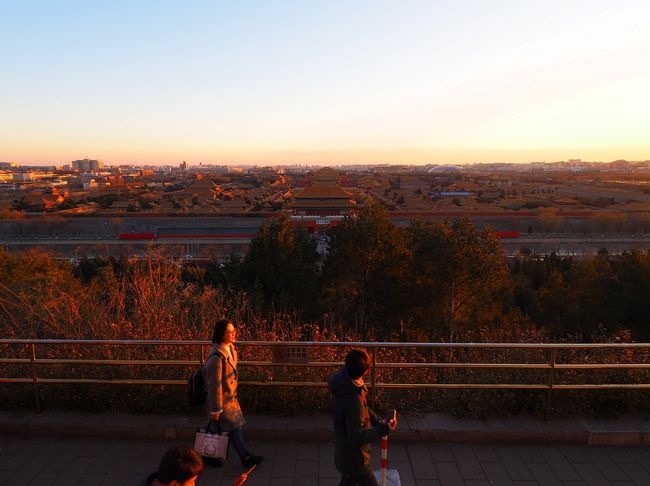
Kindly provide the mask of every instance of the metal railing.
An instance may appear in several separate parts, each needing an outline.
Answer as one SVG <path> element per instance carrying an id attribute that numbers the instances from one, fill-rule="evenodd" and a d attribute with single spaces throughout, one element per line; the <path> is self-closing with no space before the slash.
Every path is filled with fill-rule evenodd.
<path id="1" fill-rule="evenodd" d="M 360 347 L 367 348 L 372 358 L 372 367 L 369 379 L 370 399 L 374 401 L 377 389 L 470 389 L 493 390 L 547 390 L 545 411 L 549 407 L 553 390 L 639 390 L 650 389 L 650 382 L 620 383 L 560 383 L 557 376 L 559 372 L 573 370 L 650 370 L 650 364 L 637 362 L 616 363 L 600 362 L 571 363 L 558 361 L 558 353 L 581 350 L 605 350 L 650 351 L 650 343 L 581 344 L 557 343 L 550 344 L 524 343 L 405 343 L 383 342 L 315 342 L 239 341 L 238 347 L 264 347 L 272 349 L 287 348 L 303 350 L 314 348 L 347 348 Z M 46 378 L 38 375 L 43 366 L 62 365 L 129 366 L 141 367 L 150 365 L 177 367 L 199 366 L 204 363 L 207 350 L 212 346 L 208 341 L 150 340 L 64 340 L 0 339 L 2 349 L 24 346 L 24 357 L 7 357 L 4 350 L 0 355 L 0 364 L 29 366 L 29 376 L 0 376 L 0 383 L 27 383 L 33 385 L 35 406 L 40 411 L 39 386 L 52 384 L 153 385 L 187 385 L 186 379 L 114 379 L 92 378 Z M 450 369 L 545 370 L 544 379 L 534 383 L 445 383 L 435 382 L 411 383 L 379 382 L 376 377 L 379 369 Z M 391 362 L 381 361 L 377 358 L 381 351 L 395 348 L 406 349 L 411 348 L 435 350 L 447 349 L 452 357 L 454 349 L 534 350 L 538 350 L 545 359 L 534 362 L 458 362 L 455 358 L 448 361 L 406 362 Z M 196 348 L 196 359 L 123 359 L 55 358 L 39 357 L 39 347 L 48 346 L 73 346 L 182 346 Z M 307 358 L 303 360 L 279 359 L 249 361 L 240 360 L 239 367 L 273 367 L 334 368 L 340 366 L 342 362 L 312 361 Z M 241 381 L 240 385 L 279 387 L 326 387 L 325 381 L 257 381 Z"/>

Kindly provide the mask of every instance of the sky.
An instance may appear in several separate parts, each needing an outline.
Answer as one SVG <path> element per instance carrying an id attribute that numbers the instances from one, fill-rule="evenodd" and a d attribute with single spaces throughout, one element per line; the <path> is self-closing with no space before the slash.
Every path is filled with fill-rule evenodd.
<path id="1" fill-rule="evenodd" d="M 646 0 L 589 1 L 468 0 L 386 1 L 380 0 L 274 1 L 120 0 L 66 1 L 0 0 L 0 160 L 31 164 L 58 164 L 89 156 L 109 164 L 136 163 L 293 164 L 530 162 L 575 159 L 602 161 L 650 159 L 650 3 Z"/>

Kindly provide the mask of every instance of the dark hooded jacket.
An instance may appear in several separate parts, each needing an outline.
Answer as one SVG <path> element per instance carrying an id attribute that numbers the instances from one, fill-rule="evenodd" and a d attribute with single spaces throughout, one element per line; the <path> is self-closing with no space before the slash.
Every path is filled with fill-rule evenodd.
<path id="1" fill-rule="evenodd" d="M 343 366 L 339 371 L 328 379 L 329 389 L 333 396 L 333 413 L 335 436 L 335 464 L 338 471 L 345 476 L 353 477 L 365 475 L 370 469 L 369 465 L 371 450 L 370 443 L 389 433 L 389 428 L 387 424 L 380 421 L 373 411 L 367 406 L 366 399 L 367 389 L 365 385 L 359 386 L 355 384 Z"/>

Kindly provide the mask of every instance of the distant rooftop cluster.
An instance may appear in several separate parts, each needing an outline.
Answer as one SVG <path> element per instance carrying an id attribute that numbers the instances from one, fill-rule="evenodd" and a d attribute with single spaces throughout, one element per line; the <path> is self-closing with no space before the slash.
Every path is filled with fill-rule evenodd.
<path id="1" fill-rule="evenodd" d="M 617 160 L 605 164 L 574 159 L 556 162 L 537 162 L 526 164 L 480 164 L 462 165 L 444 164 L 414 165 L 378 164 L 322 167 L 300 164 L 277 166 L 228 166 L 182 161 L 174 165 L 104 164 L 101 160 L 85 157 L 63 165 L 41 166 L 23 166 L 14 162 L 0 162 L 0 209 L 13 214 L 162 214 L 252 214 L 283 211 L 299 216 L 319 215 L 340 216 L 356 212 L 373 200 L 381 203 L 389 210 L 437 211 L 443 210 L 506 211 L 522 209 L 557 208 L 592 209 L 616 205 L 617 209 L 643 210 L 649 199 L 650 161 Z"/>

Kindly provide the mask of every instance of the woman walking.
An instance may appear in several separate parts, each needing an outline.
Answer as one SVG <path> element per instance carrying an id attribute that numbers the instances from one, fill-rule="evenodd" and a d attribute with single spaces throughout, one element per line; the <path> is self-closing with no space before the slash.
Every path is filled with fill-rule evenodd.
<path id="1" fill-rule="evenodd" d="M 238 356 L 234 345 L 236 329 L 231 321 L 223 319 L 216 322 L 213 333 L 212 340 L 213 345 L 207 361 L 203 369 L 203 375 L 207 390 L 207 404 L 210 417 L 210 427 L 214 433 L 217 423 L 223 431 L 228 431 L 229 440 L 240 458 L 243 467 L 249 468 L 263 461 L 263 457 L 251 454 L 246 447 L 241 430 L 245 422 L 237 397 L 238 374 L 237 369 Z"/>

